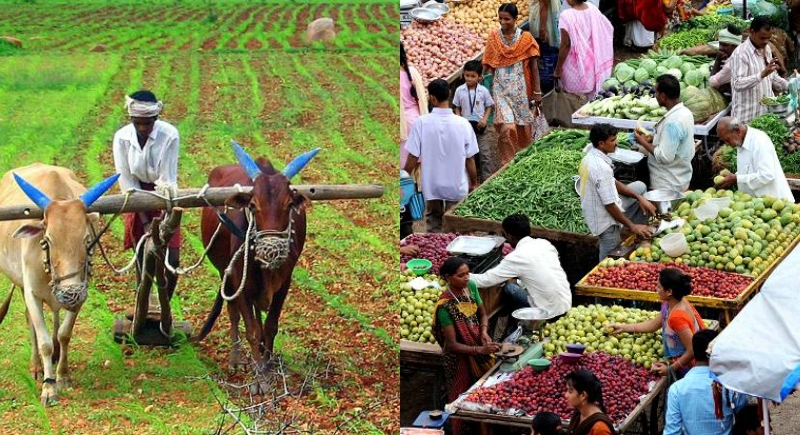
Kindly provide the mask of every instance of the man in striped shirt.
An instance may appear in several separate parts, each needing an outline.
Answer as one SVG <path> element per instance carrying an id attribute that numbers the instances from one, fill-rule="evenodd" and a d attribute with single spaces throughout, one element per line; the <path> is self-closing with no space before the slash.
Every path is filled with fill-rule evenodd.
<path id="1" fill-rule="evenodd" d="M 760 101 L 765 97 L 774 97 L 773 89 L 784 92 L 787 88 L 788 82 L 778 75 L 779 64 L 773 56 L 768 43 L 772 35 L 772 25 L 768 17 L 760 16 L 753 19 L 750 25 L 750 37 L 734 50 L 730 60 L 732 73 L 732 115 L 745 123 L 767 112 L 767 108 Z"/>

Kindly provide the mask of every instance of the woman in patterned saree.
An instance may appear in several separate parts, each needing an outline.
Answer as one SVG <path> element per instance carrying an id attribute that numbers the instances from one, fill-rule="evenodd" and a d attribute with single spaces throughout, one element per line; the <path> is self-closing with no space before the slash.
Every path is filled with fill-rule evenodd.
<path id="1" fill-rule="evenodd" d="M 490 33 L 482 61 L 484 65 L 484 72 L 494 74 L 492 94 L 495 104 L 494 124 L 498 134 L 498 149 L 502 166 L 511 161 L 517 152 L 530 145 L 532 138 L 532 128 L 534 117 L 530 107 L 532 101 L 537 104 L 541 102 L 541 92 L 538 68 L 539 46 L 529 32 L 524 32 L 515 25 L 519 12 L 513 3 L 505 3 L 500 6 L 498 14 L 501 28 Z"/>
<path id="2" fill-rule="evenodd" d="M 554 77 L 559 80 L 563 90 L 569 93 L 581 95 L 590 99 L 600 91 L 603 82 L 611 76 L 614 61 L 613 42 L 614 29 L 611 23 L 594 5 L 583 0 L 566 0 L 570 8 L 563 11 L 559 17 L 560 41 L 559 55 L 555 70 Z"/>
<path id="3" fill-rule="evenodd" d="M 453 401 L 464 392 L 494 365 L 493 353 L 500 350 L 500 345 L 493 342 L 488 334 L 488 317 L 485 311 L 476 285 L 469 280 L 469 267 L 463 259 L 456 257 L 451 257 L 444 262 L 440 269 L 440 274 L 447 283 L 447 287 L 442 293 L 436 306 L 433 330 L 437 341 L 443 350 L 445 374 L 449 401 Z M 453 421 L 453 434 L 463 434 L 461 424 L 457 421 Z"/>

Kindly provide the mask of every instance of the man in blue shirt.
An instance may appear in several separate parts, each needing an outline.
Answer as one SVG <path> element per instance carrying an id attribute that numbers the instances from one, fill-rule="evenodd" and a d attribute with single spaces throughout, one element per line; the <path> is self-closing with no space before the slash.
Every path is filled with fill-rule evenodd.
<path id="1" fill-rule="evenodd" d="M 708 345 L 718 335 L 716 331 L 707 329 L 695 333 L 692 339 L 692 344 L 696 365 L 686 374 L 684 378 L 676 382 L 669 388 L 667 401 L 666 422 L 663 435 L 730 435 L 733 424 L 733 415 L 747 404 L 747 396 L 739 394 L 735 395 L 730 391 L 723 389 L 722 419 L 718 419 L 715 412 L 715 404 L 712 386 L 713 381 L 710 377 L 709 360 L 707 352 Z M 730 408 L 729 403 L 734 404 L 734 409 Z"/>

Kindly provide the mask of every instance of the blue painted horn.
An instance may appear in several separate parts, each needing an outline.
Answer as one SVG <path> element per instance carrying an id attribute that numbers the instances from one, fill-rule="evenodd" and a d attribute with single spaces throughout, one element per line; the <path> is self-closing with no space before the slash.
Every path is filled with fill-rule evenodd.
<path id="1" fill-rule="evenodd" d="M 239 163 L 246 172 L 249 178 L 254 180 L 261 174 L 261 170 L 255 162 L 244 150 L 236 141 L 232 141 L 232 146 L 234 150 L 235 155 Z"/>
<path id="2" fill-rule="evenodd" d="M 41 210 L 45 210 L 51 200 L 48 196 L 32 185 L 27 182 L 21 177 L 15 173 L 13 173 L 13 177 L 21 189 Z"/>
<path id="3" fill-rule="evenodd" d="M 320 150 L 320 148 L 316 148 L 298 156 L 294 159 L 286 166 L 282 172 L 288 179 L 290 179 L 302 170 L 310 161 Z"/>
<path id="4" fill-rule="evenodd" d="M 121 175 L 118 173 L 109 177 L 93 186 L 84 193 L 80 198 L 87 208 L 88 208 L 114 184 Z"/>

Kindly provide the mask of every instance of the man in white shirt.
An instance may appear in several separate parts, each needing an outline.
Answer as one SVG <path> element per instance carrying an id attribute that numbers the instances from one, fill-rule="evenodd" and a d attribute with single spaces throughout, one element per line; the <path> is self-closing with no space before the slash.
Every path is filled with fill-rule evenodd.
<path id="1" fill-rule="evenodd" d="M 787 90 L 788 82 L 777 74 L 780 64 L 773 56 L 768 43 L 772 35 L 772 24 L 767 16 L 759 16 L 752 20 L 750 26 L 750 37 L 734 50 L 730 60 L 732 75 L 731 83 L 732 87 L 732 116 L 746 123 L 767 112 L 767 108 L 760 102 L 765 97 L 774 97 L 773 88 L 782 91 Z"/>
<path id="2" fill-rule="evenodd" d="M 174 196 L 177 191 L 177 166 L 179 150 L 179 133 L 173 125 L 157 119 L 164 105 L 149 90 L 140 90 L 126 97 L 126 106 L 131 122 L 117 131 L 113 139 L 113 152 L 116 171 L 120 173 L 119 184 L 122 192 L 135 189 L 154 191 L 163 196 Z M 162 211 L 150 212 L 128 213 L 125 218 L 124 249 L 134 249 L 147 230 L 148 225 L 154 217 L 160 216 Z M 179 251 L 181 239 L 180 227 L 168 244 L 168 255 L 170 264 L 177 269 L 179 263 Z M 177 277 L 166 270 L 167 289 L 171 298 L 177 282 Z M 159 299 L 151 297 L 151 305 Z M 142 255 L 136 265 L 139 270 Z"/>
<path id="3" fill-rule="evenodd" d="M 717 131 L 719 138 L 729 145 L 737 148 L 737 173 L 726 176 L 719 187 L 726 188 L 737 184 L 739 191 L 755 196 L 769 195 L 794 204 L 794 197 L 783 171 L 772 141 L 764 132 L 744 124 L 736 118 L 730 117 L 724 117 L 718 122 Z"/>
<path id="4" fill-rule="evenodd" d="M 445 212 L 451 208 L 477 186 L 477 172 L 473 156 L 479 152 L 476 137 L 471 125 L 467 119 L 455 115 L 449 105 L 449 84 L 444 79 L 435 79 L 428 86 L 428 99 L 434 107 L 432 112 L 419 117 L 413 127 L 405 145 L 409 154 L 404 169 L 411 174 L 421 159 L 421 177 L 422 192 L 426 202 L 427 232 L 441 232 L 442 218 Z"/>
<path id="5" fill-rule="evenodd" d="M 603 260 L 607 255 L 621 244 L 620 226 L 623 225 L 636 235 L 647 237 L 652 236 L 652 230 L 644 224 L 646 220 L 645 213 L 654 215 L 656 210 L 653 204 L 643 197 L 647 187 L 640 180 L 627 185 L 615 180 L 612 160 L 608 155 L 617 149 L 617 129 L 609 124 L 597 124 L 591 129 L 589 138 L 592 144 L 589 148 L 579 167 L 581 204 L 584 218 L 592 235 L 599 237 L 599 259 Z M 626 197 L 621 200 L 619 193 Z"/>
<path id="6" fill-rule="evenodd" d="M 634 134 L 637 142 L 647 153 L 650 176 L 650 190 L 667 190 L 681 192 L 688 190 L 693 171 L 692 162 L 695 153 L 694 136 L 694 118 L 692 112 L 680 102 L 680 84 L 674 76 L 665 73 L 656 79 L 655 93 L 658 104 L 669 110 L 662 119 L 656 124 L 654 137 L 652 142 L 644 135 L 636 131 Z"/>
<path id="7" fill-rule="evenodd" d="M 502 223 L 504 234 L 508 242 L 514 249 L 494 268 L 482 274 L 471 274 L 470 278 L 480 288 L 486 288 L 506 282 L 503 290 L 514 300 L 516 307 L 537 307 L 547 311 L 554 317 L 565 313 L 571 308 L 572 296 L 566 274 L 560 264 L 558 252 L 549 241 L 531 237 L 530 221 L 525 215 L 517 214 L 506 217 Z"/>

